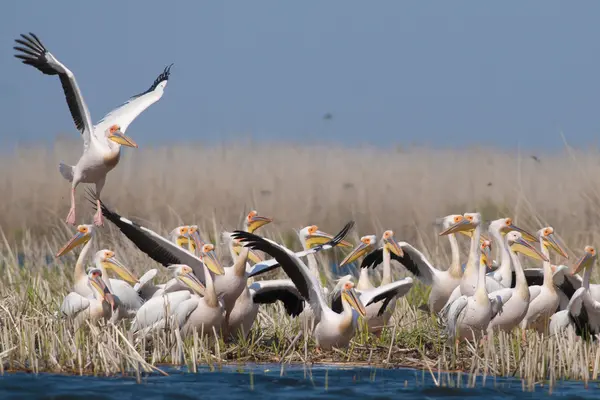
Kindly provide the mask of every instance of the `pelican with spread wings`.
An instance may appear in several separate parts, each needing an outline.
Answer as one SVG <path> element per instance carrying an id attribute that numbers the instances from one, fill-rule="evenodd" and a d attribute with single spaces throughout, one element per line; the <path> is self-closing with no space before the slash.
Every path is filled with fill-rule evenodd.
<path id="1" fill-rule="evenodd" d="M 59 169 L 63 177 L 71 183 L 71 207 L 65 222 L 75 225 L 75 190 L 79 183 L 94 183 L 96 187 L 96 193 L 98 197 L 104 185 L 107 173 L 117 166 L 119 161 L 121 145 L 138 148 L 137 144 L 130 138 L 125 135 L 125 131 L 135 118 L 151 105 L 161 98 L 169 78 L 171 65 L 167 67 L 155 80 L 148 90 L 132 97 L 122 105 L 110 112 L 95 125 L 93 125 L 90 113 L 80 90 L 74 74 L 52 54 L 46 48 L 35 34 L 29 32 L 29 35 L 21 34 L 21 38 L 15 40 L 18 45 L 13 48 L 17 51 L 15 57 L 21 59 L 24 64 L 32 66 L 47 75 L 58 75 L 61 82 L 70 112 L 77 128 L 82 135 L 84 142 L 83 154 L 75 166 L 60 163 Z M 95 225 L 102 225 L 102 214 L 98 205 L 98 211 L 95 215 L 94 220 Z"/>

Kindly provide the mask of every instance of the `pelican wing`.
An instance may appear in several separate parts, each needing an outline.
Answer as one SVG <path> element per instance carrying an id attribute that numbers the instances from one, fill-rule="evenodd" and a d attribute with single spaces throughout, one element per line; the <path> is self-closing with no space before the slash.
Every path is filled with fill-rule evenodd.
<path id="1" fill-rule="evenodd" d="M 511 288 L 504 288 L 489 293 L 488 295 L 492 308 L 492 319 L 498 314 L 502 312 L 503 306 L 512 296 L 515 291 Z"/>
<path id="2" fill-rule="evenodd" d="M 407 242 L 398 242 L 404 253 L 404 256 L 398 256 L 391 252 L 390 254 L 392 259 L 397 261 L 400 263 L 426 285 L 431 285 L 433 282 L 433 277 L 438 272 L 422 253 Z M 361 268 L 373 268 L 378 265 L 383 261 L 383 248 L 379 248 L 374 251 L 365 257 L 361 264 Z"/>
<path id="3" fill-rule="evenodd" d="M 374 289 L 362 292 L 360 299 L 366 307 L 371 304 L 376 302 L 383 301 L 383 304 L 378 312 L 378 316 L 381 316 L 385 311 L 389 304 L 394 300 L 405 295 L 409 291 L 413 284 L 413 279 L 409 277 L 404 278 L 404 279 L 387 284 Z"/>
<path id="4" fill-rule="evenodd" d="M 67 317 L 73 317 L 82 311 L 88 308 L 91 300 L 75 292 L 70 292 L 64 299 L 60 309 L 62 314 Z"/>
<path id="5" fill-rule="evenodd" d="M 446 324 L 446 333 L 450 338 L 454 338 L 456 334 L 457 324 L 461 313 L 466 307 L 468 303 L 468 297 L 463 295 L 458 298 L 450 304 L 445 306 L 440 312 L 442 319 Z"/>
<path id="6" fill-rule="evenodd" d="M 151 298 L 142 305 L 137 312 L 135 317 L 132 322 L 131 329 L 132 332 L 137 332 L 142 330 L 149 331 L 159 327 L 159 326 L 164 327 L 166 322 L 166 317 L 169 315 L 174 315 L 174 311 L 180 303 L 190 298 L 192 294 L 188 291 L 178 291 L 161 296 Z"/>
<path id="7" fill-rule="evenodd" d="M 530 299 L 530 303 L 536 299 L 534 298 L 537 298 L 541 292 L 542 287 L 537 285 L 533 286 L 529 286 Z"/>
<path id="8" fill-rule="evenodd" d="M 330 249 L 338 245 L 345 237 L 354 224 L 354 221 L 351 221 L 346 224 L 342 230 L 335 235 L 332 240 L 323 244 L 315 246 L 310 249 L 298 252 L 295 253 L 295 256 L 300 258 L 305 257 L 310 254 L 315 254 L 321 251 Z M 274 258 L 255 264 L 251 269 L 247 270 L 248 277 L 253 277 L 270 271 L 280 266 L 279 265 L 275 258 Z"/>
<path id="9" fill-rule="evenodd" d="M 145 110 L 151 105 L 158 101 L 162 97 L 166 83 L 170 75 L 171 65 L 166 67 L 162 73 L 158 76 L 148 90 L 132 97 L 123 104 L 110 112 L 99 121 L 94 128 L 99 132 L 104 132 L 114 125 L 119 125 L 122 133 L 124 133 L 130 124 Z"/>
<path id="10" fill-rule="evenodd" d="M 310 305 L 315 317 L 315 321 L 319 321 L 322 313 L 324 309 L 328 308 L 320 285 L 316 278 L 310 271 L 306 265 L 290 250 L 272 241 L 247 232 L 239 231 L 234 231 L 232 236 L 244 243 L 244 245 L 253 249 L 262 251 L 274 257 L 281 267 L 290 278 L 302 296 Z"/>
<path id="11" fill-rule="evenodd" d="M 193 269 L 195 275 L 202 281 L 204 277 L 203 265 L 202 260 L 194 255 L 151 230 L 121 216 L 117 213 L 107 208 L 105 204 L 100 201 L 101 209 L 104 216 L 116 226 L 143 252 L 151 258 L 166 267 L 173 264 L 183 264 L 187 265 Z"/>
<path id="12" fill-rule="evenodd" d="M 134 286 L 133 289 L 137 292 L 138 292 L 144 288 L 147 284 L 151 284 L 151 283 L 153 279 L 156 275 L 158 271 L 156 271 L 158 270 L 153 268 L 148 271 L 141 276 L 138 281 Z"/>
<path id="13" fill-rule="evenodd" d="M 288 279 L 284 280 L 268 280 L 256 282 L 249 286 L 249 287 L 254 303 L 259 304 L 271 304 L 277 301 L 282 301 L 287 313 L 291 316 L 297 316 L 304 310 L 304 300 L 292 281 Z"/>
<path id="14" fill-rule="evenodd" d="M 75 124 L 77 128 L 83 136 L 84 142 L 84 149 L 88 148 L 91 141 L 91 137 L 93 130 L 90 114 L 73 73 L 50 53 L 35 34 L 29 32 L 29 35 L 21 34 L 22 39 L 14 40 L 20 45 L 13 48 L 19 52 L 14 57 L 21 59 L 24 64 L 32 66 L 47 75 L 58 75 L 65 95 L 68 106 Z"/>
<path id="15" fill-rule="evenodd" d="M 118 279 L 110 279 L 111 290 L 113 294 L 117 296 L 120 302 L 120 306 L 127 310 L 138 310 L 142 306 L 143 302 L 137 291 L 136 291 L 126 282 L 122 280 Z"/>

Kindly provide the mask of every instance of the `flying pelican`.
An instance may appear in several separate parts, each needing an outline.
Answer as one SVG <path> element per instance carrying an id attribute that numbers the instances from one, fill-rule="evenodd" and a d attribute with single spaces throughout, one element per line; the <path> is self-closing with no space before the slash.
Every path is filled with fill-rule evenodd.
<path id="1" fill-rule="evenodd" d="M 342 292 L 343 313 L 339 314 L 333 311 L 327 304 L 321 285 L 312 271 L 290 250 L 276 243 L 247 232 L 235 231 L 233 237 L 240 240 L 248 247 L 265 252 L 275 258 L 281 267 L 291 279 L 304 299 L 310 304 L 316 324 L 313 334 L 317 344 L 320 348 L 329 349 L 334 346 L 339 347 L 344 347 L 348 345 L 355 332 L 355 326 L 353 316 L 354 309 L 363 317 L 367 314 L 364 306 L 360 301 L 356 293 L 352 282 L 346 282 Z"/>
<path id="2" fill-rule="evenodd" d="M 63 316 L 73 320 L 76 329 L 86 320 L 90 320 L 93 324 L 101 319 L 112 320 L 119 303 L 117 298 L 110 291 L 102 278 L 102 270 L 95 268 L 91 268 L 87 275 L 89 288 L 92 293 L 92 297 L 87 297 L 75 292 L 70 292 L 64 299 L 60 310 Z"/>
<path id="3" fill-rule="evenodd" d="M 485 331 L 490 321 L 501 309 L 503 303 L 507 301 L 512 293 L 508 288 L 498 297 L 490 298 L 486 288 L 485 279 L 486 268 L 490 263 L 491 242 L 486 240 L 480 244 L 476 231 L 471 240 L 477 244 L 476 248 L 472 255 L 479 260 L 477 268 L 477 282 L 474 294 L 470 296 L 462 295 L 454 301 L 447 304 L 440 312 L 441 317 L 446 323 L 446 332 L 450 338 L 473 340 L 480 337 L 481 333 Z M 476 218 L 470 218 L 466 217 L 448 229 L 444 232 L 452 233 L 466 226 L 474 228 L 480 224 L 480 220 Z"/>
<path id="4" fill-rule="evenodd" d="M 403 279 L 401 284 L 395 288 L 396 297 L 389 297 L 368 306 L 366 306 L 366 300 L 362 296 L 372 292 L 375 288 L 369 281 L 361 286 L 357 285 L 361 299 L 365 305 L 367 313 L 366 320 L 370 332 L 379 335 L 384 327 L 389 321 L 395 308 L 395 298 L 405 295 L 412 286 L 412 279 Z M 391 259 L 402 260 L 405 255 L 403 248 L 394 238 L 394 232 L 390 230 L 386 230 L 382 236 L 380 248 L 372 252 L 365 257 L 361 266 L 361 273 L 359 281 L 365 280 L 363 271 L 368 271 L 368 265 L 377 265 L 383 261 L 383 275 L 380 288 L 392 283 L 391 270 Z M 373 244 L 376 240 L 374 235 L 362 237 L 360 245 L 342 261 L 341 265 L 355 261 L 373 247 Z M 332 308 L 337 311 L 335 307 Z"/>
<path id="5" fill-rule="evenodd" d="M 520 325 L 521 329 L 533 328 L 540 332 L 546 332 L 550 318 L 557 310 L 560 300 L 558 292 L 553 279 L 555 270 L 549 261 L 543 261 L 543 281 L 542 285 L 533 285 L 529 286 L 530 295 L 531 299 L 527 313 Z M 537 232 L 539 240 L 541 252 L 548 259 L 550 255 L 549 249 L 551 248 L 567 259 L 567 254 L 558 243 L 554 236 L 554 229 L 549 226 L 541 229 Z M 536 297 L 535 292 L 539 292 Z"/>
<path id="6" fill-rule="evenodd" d="M 13 47 L 19 52 L 14 56 L 21 59 L 24 64 L 33 66 L 46 75 L 58 75 L 60 79 L 70 112 L 77 128 L 83 136 L 84 144 L 83 154 L 75 166 L 68 165 L 61 163 L 59 169 L 63 177 L 71 183 L 71 207 L 65 222 L 75 225 L 75 190 L 79 183 L 95 183 L 98 199 L 104 186 L 107 173 L 113 169 L 119 162 L 121 145 L 138 148 L 137 144 L 130 138 L 124 135 L 127 128 L 139 114 L 162 97 L 165 88 L 170 74 L 170 65 L 156 79 L 149 89 L 131 98 L 123 104 L 109 113 L 94 126 L 89 112 L 73 73 L 50 53 L 35 34 L 31 33 L 29 35 L 21 34 L 22 39 L 15 39 L 20 46 Z M 102 216 L 98 202 L 98 210 L 94 218 L 94 223 L 102 226 Z"/>
<path id="7" fill-rule="evenodd" d="M 97 252 L 94 257 L 94 263 L 96 267 L 102 271 L 101 276 L 109 290 L 120 299 L 119 318 L 127 317 L 129 310 L 138 310 L 142 303 L 142 300 L 137 292 L 130 284 L 135 285 L 136 288 L 141 288 L 156 274 L 156 270 L 149 271 L 139 279 L 121 262 L 116 258 L 114 252 L 110 250 L 105 249 Z M 92 244 L 91 240 L 95 233 L 95 229 L 93 225 L 78 225 L 76 234 L 57 252 L 56 256 L 60 257 L 81 245 L 85 245 L 84 246 L 78 257 L 75 267 L 74 276 L 74 292 L 85 297 L 91 297 L 94 291 L 90 288 L 88 276 L 85 272 L 84 263 Z M 111 270 L 124 279 L 109 279 L 106 273 L 107 270 Z"/>
<path id="8" fill-rule="evenodd" d="M 578 336 L 596 335 L 600 333 L 600 302 L 593 297 L 590 288 L 590 283 L 592 268 L 596 263 L 597 259 L 597 253 L 594 247 L 586 245 L 584 254 L 577 263 L 572 268 L 573 275 L 583 270 L 585 270 L 582 282 L 582 286 L 574 293 L 570 300 L 566 310 L 562 310 L 556 313 L 551 317 L 549 329 L 551 334 L 557 334 L 566 329 L 573 329 Z"/>
<path id="9" fill-rule="evenodd" d="M 504 288 L 499 291 L 512 291 L 510 297 L 502 304 L 502 312 L 493 317 L 488 326 L 488 333 L 497 330 L 508 332 L 520 324 L 528 311 L 530 300 L 534 300 L 540 293 L 540 286 L 528 287 L 522 266 L 518 256 L 517 252 L 529 251 L 538 252 L 535 248 L 525 240 L 520 232 L 516 231 L 509 231 L 504 238 L 506 248 L 508 248 L 512 263 L 516 273 L 516 284 L 514 288 Z M 494 297 L 497 292 L 492 292 L 489 296 Z M 539 254 L 546 262 L 547 258 L 541 254 Z M 523 338 L 525 338 L 525 331 L 523 330 Z"/>

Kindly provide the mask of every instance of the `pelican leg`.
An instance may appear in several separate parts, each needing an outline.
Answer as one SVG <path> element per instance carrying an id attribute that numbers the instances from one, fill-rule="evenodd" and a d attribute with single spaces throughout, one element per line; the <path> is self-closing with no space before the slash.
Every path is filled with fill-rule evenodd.
<path id="1" fill-rule="evenodd" d="M 70 210 L 66 218 L 66 223 L 72 225 L 74 225 L 76 220 L 75 209 L 75 186 L 72 186 L 71 193 L 71 205 Z"/>
<path id="2" fill-rule="evenodd" d="M 102 178 L 102 179 L 96 182 L 96 195 L 97 199 L 96 201 L 97 205 L 97 209 L 95 214 L 94 217 L 94 224 L 98 226 L 102 226 L 103 224 L 103 218 L 101 208 L 101 204 L 99 199 L 101 190 L 102 190 L 105 183 L 105 178 Z"/>

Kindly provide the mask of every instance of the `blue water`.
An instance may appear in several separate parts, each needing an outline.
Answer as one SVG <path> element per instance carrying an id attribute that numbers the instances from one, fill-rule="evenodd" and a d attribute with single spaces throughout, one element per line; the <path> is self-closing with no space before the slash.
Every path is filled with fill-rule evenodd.
<path id="1" fill-rule="evenodd" d="M 141 384 L 137 384 L 135 378 L 80 377 L 51 374 L 32 375 L 23 373 L 7 374 L 0 377 L 0 399 L 82 399 L 89 400 L 112 399 L 142 399 L 146 400 L 174 398 L 181 399 L 213 399 L 227 400 L 251 398 L 294 399 L 329 398 L 358 399 L 376 398 L 381 399 L 456 399 L 484 397 L 488 399 L 520 398 L 525 399 L 548 397 L 548 388 L 537 386 L 534 392 L 523 392 L 520 380 L 507 378 L 487 378 L 485 385 L 478 379 L 476 388 L 437 388 L 428 372 L 410 369 L 380 369 L 365 367 L 314 366 L 306 369 L 302 366 L 287 366 L 282 377 L 279 365 L 224 366 L 220 371 L 211 372 L 207 367 L 199 368 L 198 373 L 189 373 L 184 369 L 166 369 L 170 376 L 152 375 L 143 377 Z M 600 398 L 600 389 L 598 383 L 591 383 L 587 389 L 582 382 L 559 382 L 551 395 L 572 399 Z M 468 378 L 463 375 L 463 386 Z"/>

